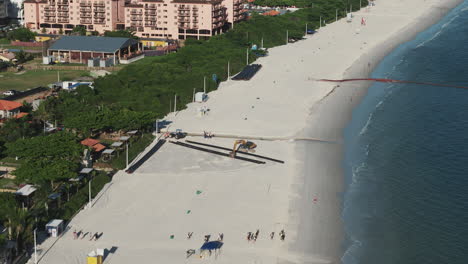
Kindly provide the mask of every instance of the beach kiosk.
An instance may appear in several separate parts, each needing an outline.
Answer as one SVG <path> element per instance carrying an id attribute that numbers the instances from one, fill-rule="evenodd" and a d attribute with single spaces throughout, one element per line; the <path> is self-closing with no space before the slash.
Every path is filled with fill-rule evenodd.
<path id="1" fill-rule="evenodd" d="M 57 237 L 62 233 L 64 228 L 64 224 L 63 220 L 59 219 L 53 219 L 55 220 L 51 220 L 46 226 L 46 230 L 48 234 L 52 237 Z"/>
<path id="2" fill-rule="evenodd" d="M 93 251 L 88 254 L 87 259 L 87 264 L 102 264 L 103 262 L 104 250 L 102 249 L 96 249 L 96 251 Z"/>
<path id="3" fill-rule="evenodd" d="M 195 95 L 195 102 L 201 103 L 206 101 L 208 98 L 207 94 L 203 92 L 197 92 Z"/>

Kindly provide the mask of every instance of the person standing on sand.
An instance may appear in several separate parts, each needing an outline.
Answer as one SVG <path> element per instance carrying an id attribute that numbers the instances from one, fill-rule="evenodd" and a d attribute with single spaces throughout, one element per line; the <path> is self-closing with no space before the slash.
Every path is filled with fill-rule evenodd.
<path id="1" fill-rule="evenodd" d="M 218 240 L 221 241 L 223 241 L 224 234 L 222 233 L 220 233 L 219 236 Z"/>
<path id="2" fill-rule="evenodd" d="M 188 232 L 187 237 L 187 239 L 191 239 L 191 238 L 193 234 L 193 232 Z"/>
<path id="3" fill-rule="evenodd" d="M 275 233 L 276 232 L 271 232 L 270 237 L 271 240 L 273 240 Z"/>
<path id="4" fill-rule="evenodd" d="M 253 233 L 249 232 L 248 232 L 247 236 L 247 240 L 250 241 L 251 239 L 251 234 Z"/>
<path id="5" fill-rule="evenodd" d="M 255 234 L 255 240 L 258 238 L 260 230 L 259 232 L 259 230 L 258 228 Z"/>

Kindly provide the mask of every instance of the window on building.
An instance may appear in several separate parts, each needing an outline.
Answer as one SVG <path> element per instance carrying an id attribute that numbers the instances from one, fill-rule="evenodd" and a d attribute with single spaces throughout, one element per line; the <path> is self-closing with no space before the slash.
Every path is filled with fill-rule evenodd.
<path id="1" fill-rule="evenodd" d="M 167 18 L 167 16 L 164 16 L 164 18 Z"/>
<path id="2" fill-rule="evenodd" d="M 168 24 L 168 22 L 166 21 L 164 21 L 164 24 Z"/>
<path id="3" fill-rule="evenodd" d="M 167 4 L 162 5 L 165 6 L 167 6 Z"/>

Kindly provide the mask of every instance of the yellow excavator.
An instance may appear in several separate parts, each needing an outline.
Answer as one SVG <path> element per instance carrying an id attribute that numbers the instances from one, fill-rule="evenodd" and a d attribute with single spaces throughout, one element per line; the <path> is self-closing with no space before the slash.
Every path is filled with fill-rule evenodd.
<path id="1" fill-rule="evenodd" d="M 257 146 L 254 142 L 243 140 L 236 140 L 234 143 L 234 144 L 232 152 L 230 152 L 230 157 L 234 158 L 239 150 L 241 150 L 249 152 L 254 152 Z"/>

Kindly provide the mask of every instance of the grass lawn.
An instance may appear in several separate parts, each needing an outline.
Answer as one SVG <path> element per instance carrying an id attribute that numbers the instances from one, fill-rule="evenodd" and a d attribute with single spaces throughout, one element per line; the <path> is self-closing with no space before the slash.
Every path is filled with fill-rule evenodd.
<path id="1" fill-rule="evenodd" d="M 9 40 L 5 38 L 0 38 L 0 45 L 3 44 L 9 45 L 10 44 L 10 40 Z"/>
<path id="2" fill-rule="evenodd" d="M 24 90 L 40 86 L 46 86 L 52 83 L 57 82 L 57 70 L 29 70 L 23 74 L 18 75 L 18 74 L 11 72 L 0 72 L 0 91 L 4 91 L 12 89 L 17 90 Z M 71 70 L 67 71 L 61 70 L 60 73 L 60 80 L 63 81 L 72 80 L 78 77 L 83 76 L 87 76 L 89 72 L 87 71 Z"/>

